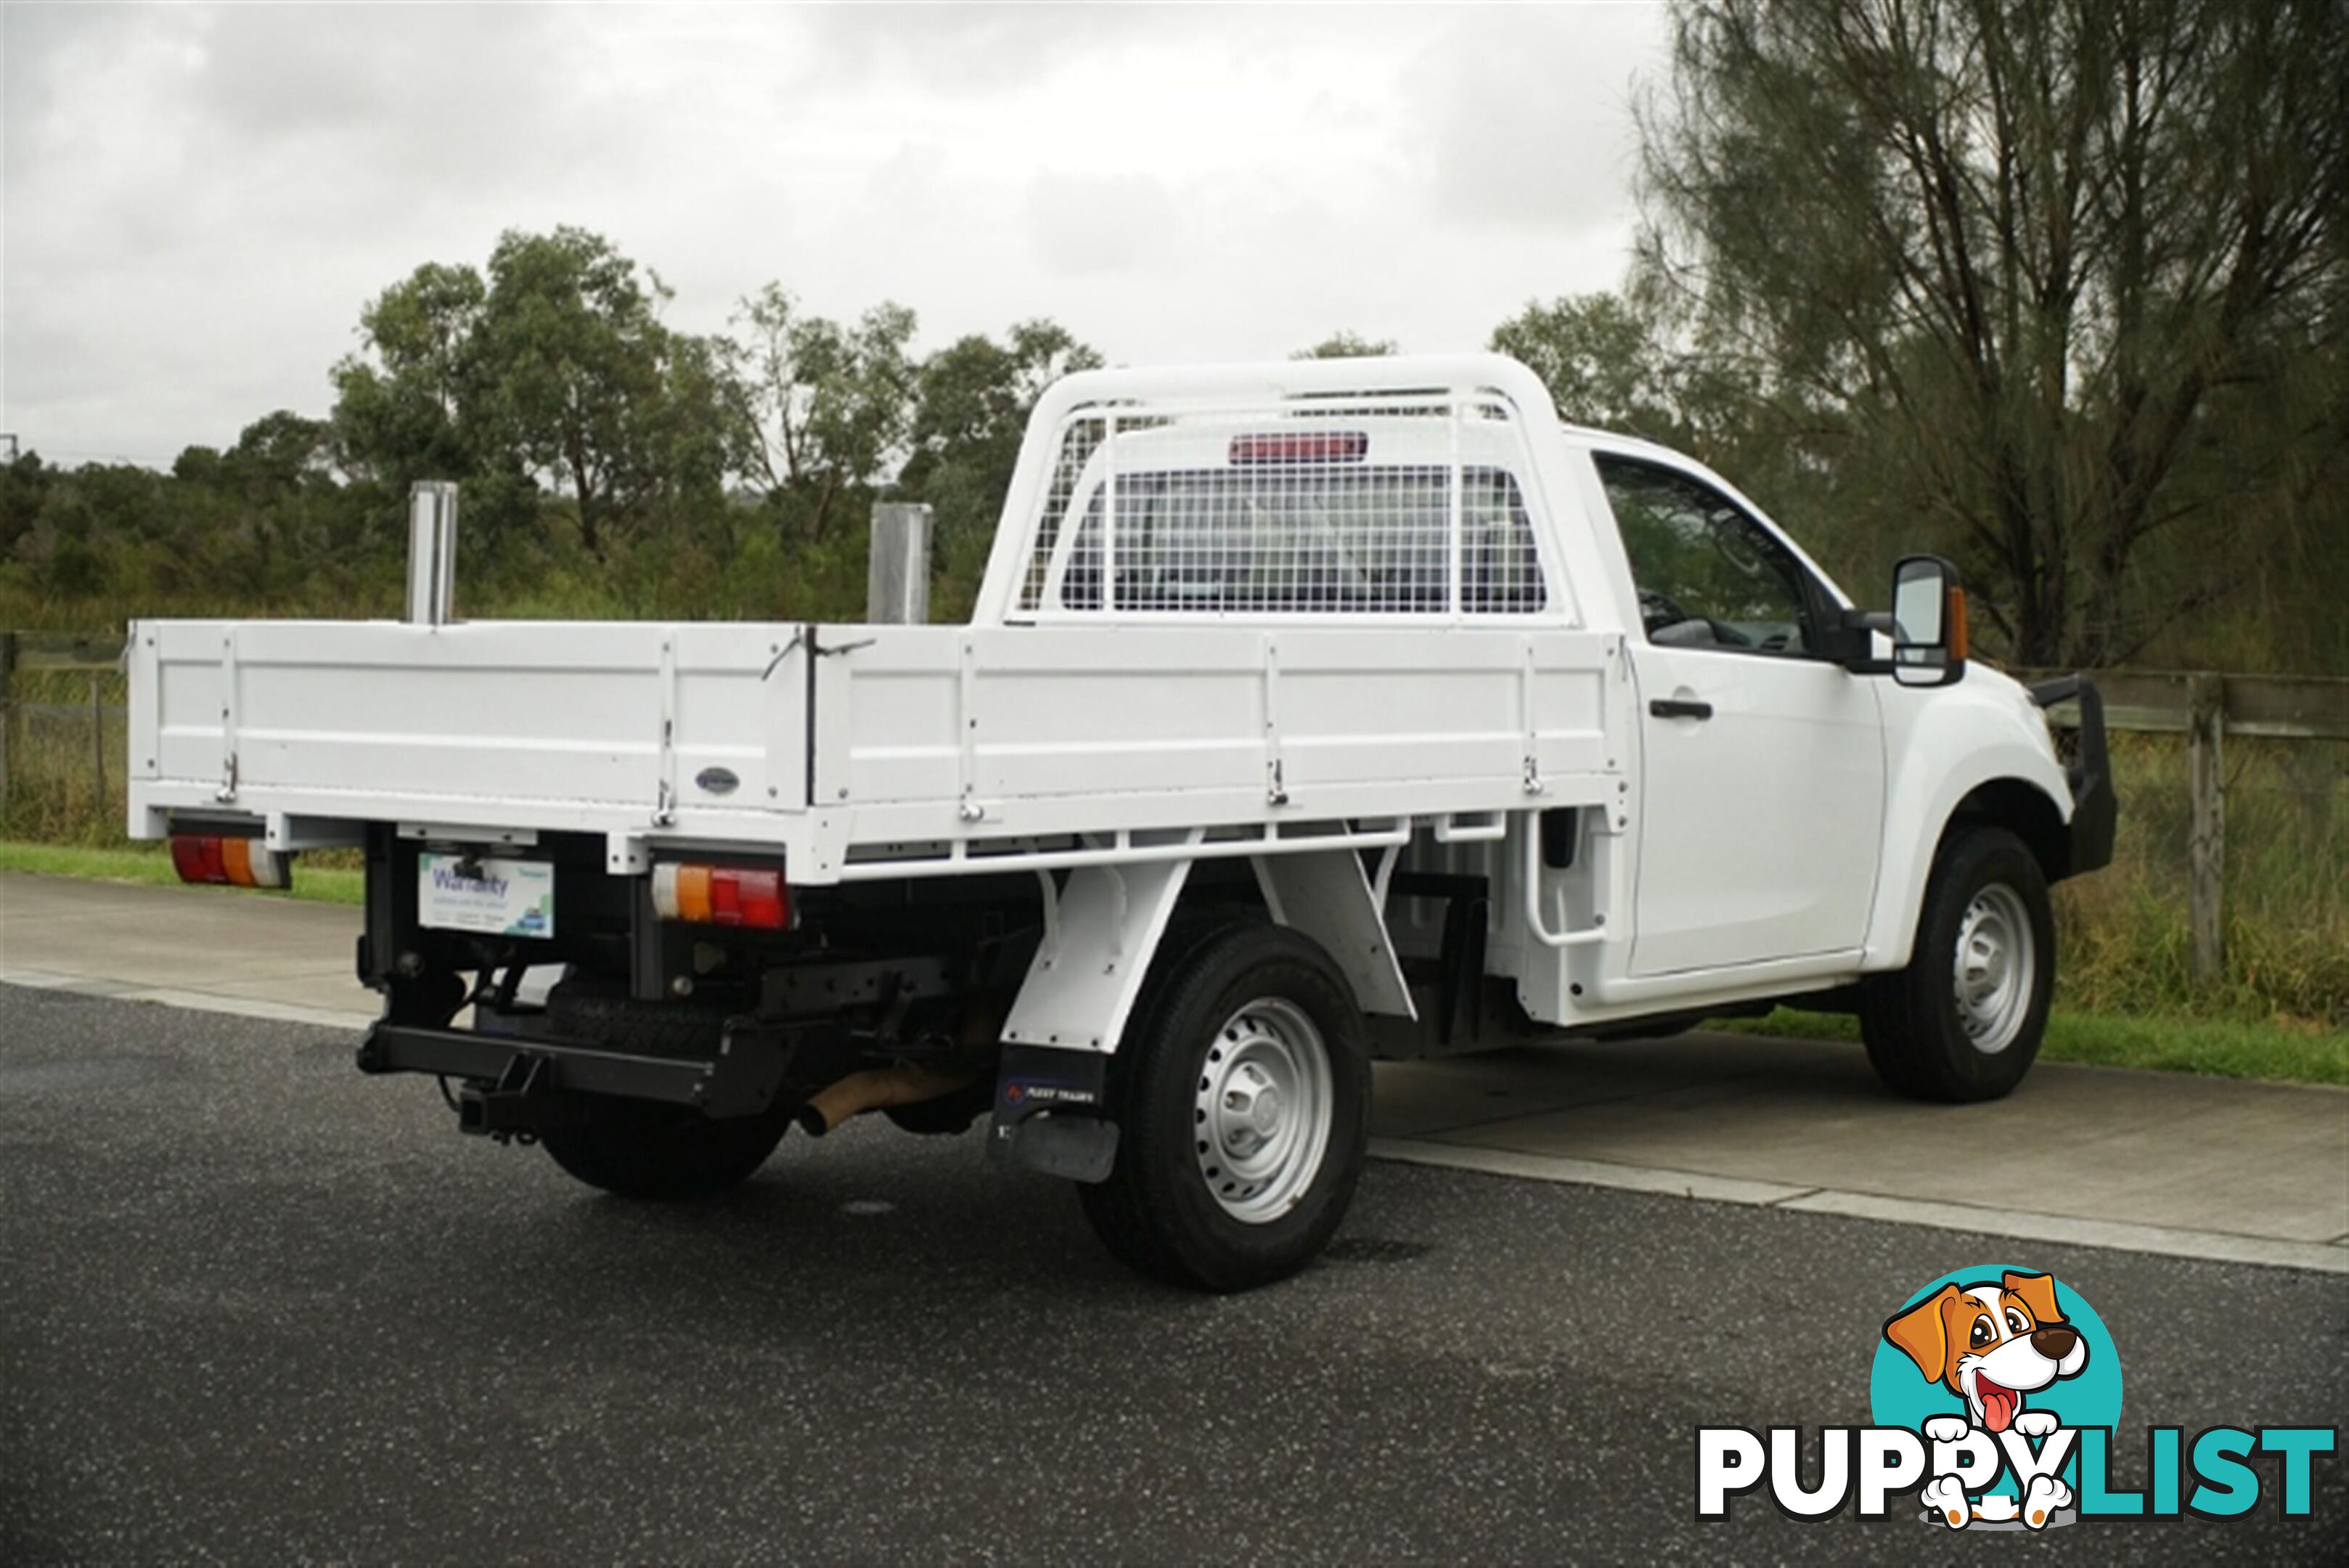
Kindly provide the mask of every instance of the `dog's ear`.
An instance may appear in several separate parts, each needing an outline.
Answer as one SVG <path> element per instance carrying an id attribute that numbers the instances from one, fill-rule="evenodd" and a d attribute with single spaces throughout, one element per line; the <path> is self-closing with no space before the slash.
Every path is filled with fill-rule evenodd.
<path id="1" fill-rule="evenodd" d="M 1947 1372 L 1947 1331 L 1944 1306 L 1960 1294 L 1957 1285 L 1945 1283 L 1941 1290 L 1887 1322 L 1882 1332 L 1885 1339 L 1909 1357 L 1928 1382 L 1942 1383 Z"/>
<path id="2" fill-rule="evenodd" d="M 2054 1281 L 2050 1274 L 2023 1274 L 2010 1272 L 2003 1274 L 2002 1280 L 2002 1288 L 2009 1294 L 2018 1296 L 2024 1302 L 2037 1324 L 2065 1322 L 2056 1300 Z"/>

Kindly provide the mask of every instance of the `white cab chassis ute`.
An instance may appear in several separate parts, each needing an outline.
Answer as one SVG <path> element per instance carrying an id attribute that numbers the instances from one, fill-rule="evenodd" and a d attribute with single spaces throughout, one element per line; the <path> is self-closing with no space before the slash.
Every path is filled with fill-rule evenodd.
<path id="1" fill-rule="evenodd" d="M 1148 1274 L 1215 1291 L 1264 1283 L 1308 1262 L 1340 1224 L 1364 1156 L 1372 1060 L 1569 1036 L 1652 1034 L 1793 997 L 1859 1013 L 1871 1061 L 1894 1090 L 1935 1100 L 1982 1100 L 2014 1087 L 2038 1049 L 2055 965 L 2047 886 L 2108 860 L 2115 819 L 2096 692 L 2080 678 L 2032 691 L 1964 660 L 1963 596 L 1940 560 L 1903 561 L 1890 614 L 1860 612 L 1758 509 L 1703 467 L 1651 443 L 1563 426 L 1539 381 L 1514 360 L 1473 356 L 1081 373 L 1056 384 L 1035 410 L 969 625 L 457 623 L 425 608 L 401 622 L 138 622 L 131 633 L 131 832 L 171 841 L 191 879 L 272 884 L 305 848 L 359 846 L 367 867 L 359 975 L 385 999 L 358 1066 L 440 1076 L 465 1131 L 544 1147 L 574 1177 L 630 1198 L 688 1199 L 743 1182 L 795 1123 L 815 1137 L 874 1108 L 911 1133 L 987 1132 L 995 1158 L 1071 1179 L 1107 1246 Z M 2066 764 L 2042 710 L 2075 697 L 2082 712 Z"/>

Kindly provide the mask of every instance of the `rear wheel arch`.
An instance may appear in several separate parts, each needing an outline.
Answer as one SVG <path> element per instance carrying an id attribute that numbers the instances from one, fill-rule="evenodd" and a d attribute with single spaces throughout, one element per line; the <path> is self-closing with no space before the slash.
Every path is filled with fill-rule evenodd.
<path id="1" fill-rule="evenodd" d="M 1339 964 L 1309 934 L 1258 919 L 1232 919 L 1204 912 L 1174 920 L 1156 957 L 1129 1037 L 1110 1066 L 1107 1105 L 1122 1133 L 1109 1179 L 1077 1189 L 1084 1213 L 1108 1249 L 1132 1268 L 1166 1282 L 1214 1292 L 1247 1289 L 1286 1276 L 1310 1262 L 1343 1219 L 1365 1154 L 1371 1081 L 1366 1025 Z M 1299 1137 L 1312 1144 L 1298 1160 L 1278 1158 L 1264 1172 L 1224 1171 L 1217 1162 L 1237 1152 L 1215 1120 L 1218 1096 L 1242 1087 L 1218 1077 L 1244 1061 L 1257 1033 L 1272 1036 L 1273 1054 L 1312 1068 L 1301 1076 L 1275 1075 L 1278 1101 L 1253 1130 L 1284 1150 Z M 1266 1179 L 1268 1208 L 1258 1212 L 1237 1182 Z M 1282 1015 L 1282 1026 L 1259 1031 L 1247 1024 L 1260 1014 Z"/>

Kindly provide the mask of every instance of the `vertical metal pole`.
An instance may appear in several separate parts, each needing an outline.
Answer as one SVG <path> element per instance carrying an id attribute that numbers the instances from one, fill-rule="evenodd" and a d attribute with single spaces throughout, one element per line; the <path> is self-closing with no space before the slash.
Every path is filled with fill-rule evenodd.
<path id="1" fill-rule="evenodd" d="M 411 491 L 410 536 L 406 619 L 412 624 L 440 626 L 452 620 L 453 583 L 458 517 L 458 487 L 454 483 L 424 481 L 414 484 Z"/>
<path id="2" fill-rule="evenodd" d="M 867 622 L 873 624 L 923 624 L 928 620 L 929 553 L 933 508 L 924 504 L 875 504 L 873 513 L 868 573 Z"/>
<path id="3" fill-rule="evenodd" d="M 2222 743 L 2224 730 L 2224 676 L 2199 673 L 2189 680 L 2189 747 L 2191 779 L 2191 823 L 2189 841 L 2189 914 L 2194 976 L 2199 984 L 2215 984 L 2224 973 L 2224 909 L 2225 822 Z"/>
<path id="4" fill-rule="evenodd" d="M 101 822 L 106 818 L 108 809 L 102 707 L 99 680 L 96 673 L 88 676 L 88 693 L 93 746 L 95 816 Z"/>

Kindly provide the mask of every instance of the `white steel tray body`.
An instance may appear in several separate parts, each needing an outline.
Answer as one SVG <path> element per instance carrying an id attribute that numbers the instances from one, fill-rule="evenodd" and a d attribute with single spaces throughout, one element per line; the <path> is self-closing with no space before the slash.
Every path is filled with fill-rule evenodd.
<path id="1" fill-rule="evenodd" d="M 844 867 L 889 857 L 926 864 L 958 842 L 984 855 L 1071 834 L 1110 836 L 1503 812 L 1602 802 L 1621 765 L 1624 688 L 1612 637 L 1568 630 L 1067 626 L 966 628 L 704 624 L 160 622 L 139 624 L 132 637 L 132 831 L 160 834 L 168 816 L 259 816 L 296 839 L 338 823 L 394 822 L 447 828 L 600 832 L 622 857 L 667 842 L 779 848 L 798 882 L 838 881 Z"/>
<path id="2" fill-rule="evenodd" d="M 612 869 L 639 871 L 664 846 L 737 846 L 781 852 L 799 883 L 1084 857 L 1158 858 L 1390 835 L 1431 817 L 1440 834 L 1499 836 L 1505 814 L 1615 802 L 1631 742 L 1630 682 L 1609 576 L 1547 392 L 1520 365 L 1485 358 L 1072 376 L 1049 392 L 1033 415 L 973 624 L 966 627 L 512 622 L 146 622 L 131 628 L 130 831 L 157 837 L 177 818 L 258 817 L 275 846 L 348 841 L 361 823 L 396 822 L 428 836 L 507 838 L 564 829 L 605 835 Z"/>

